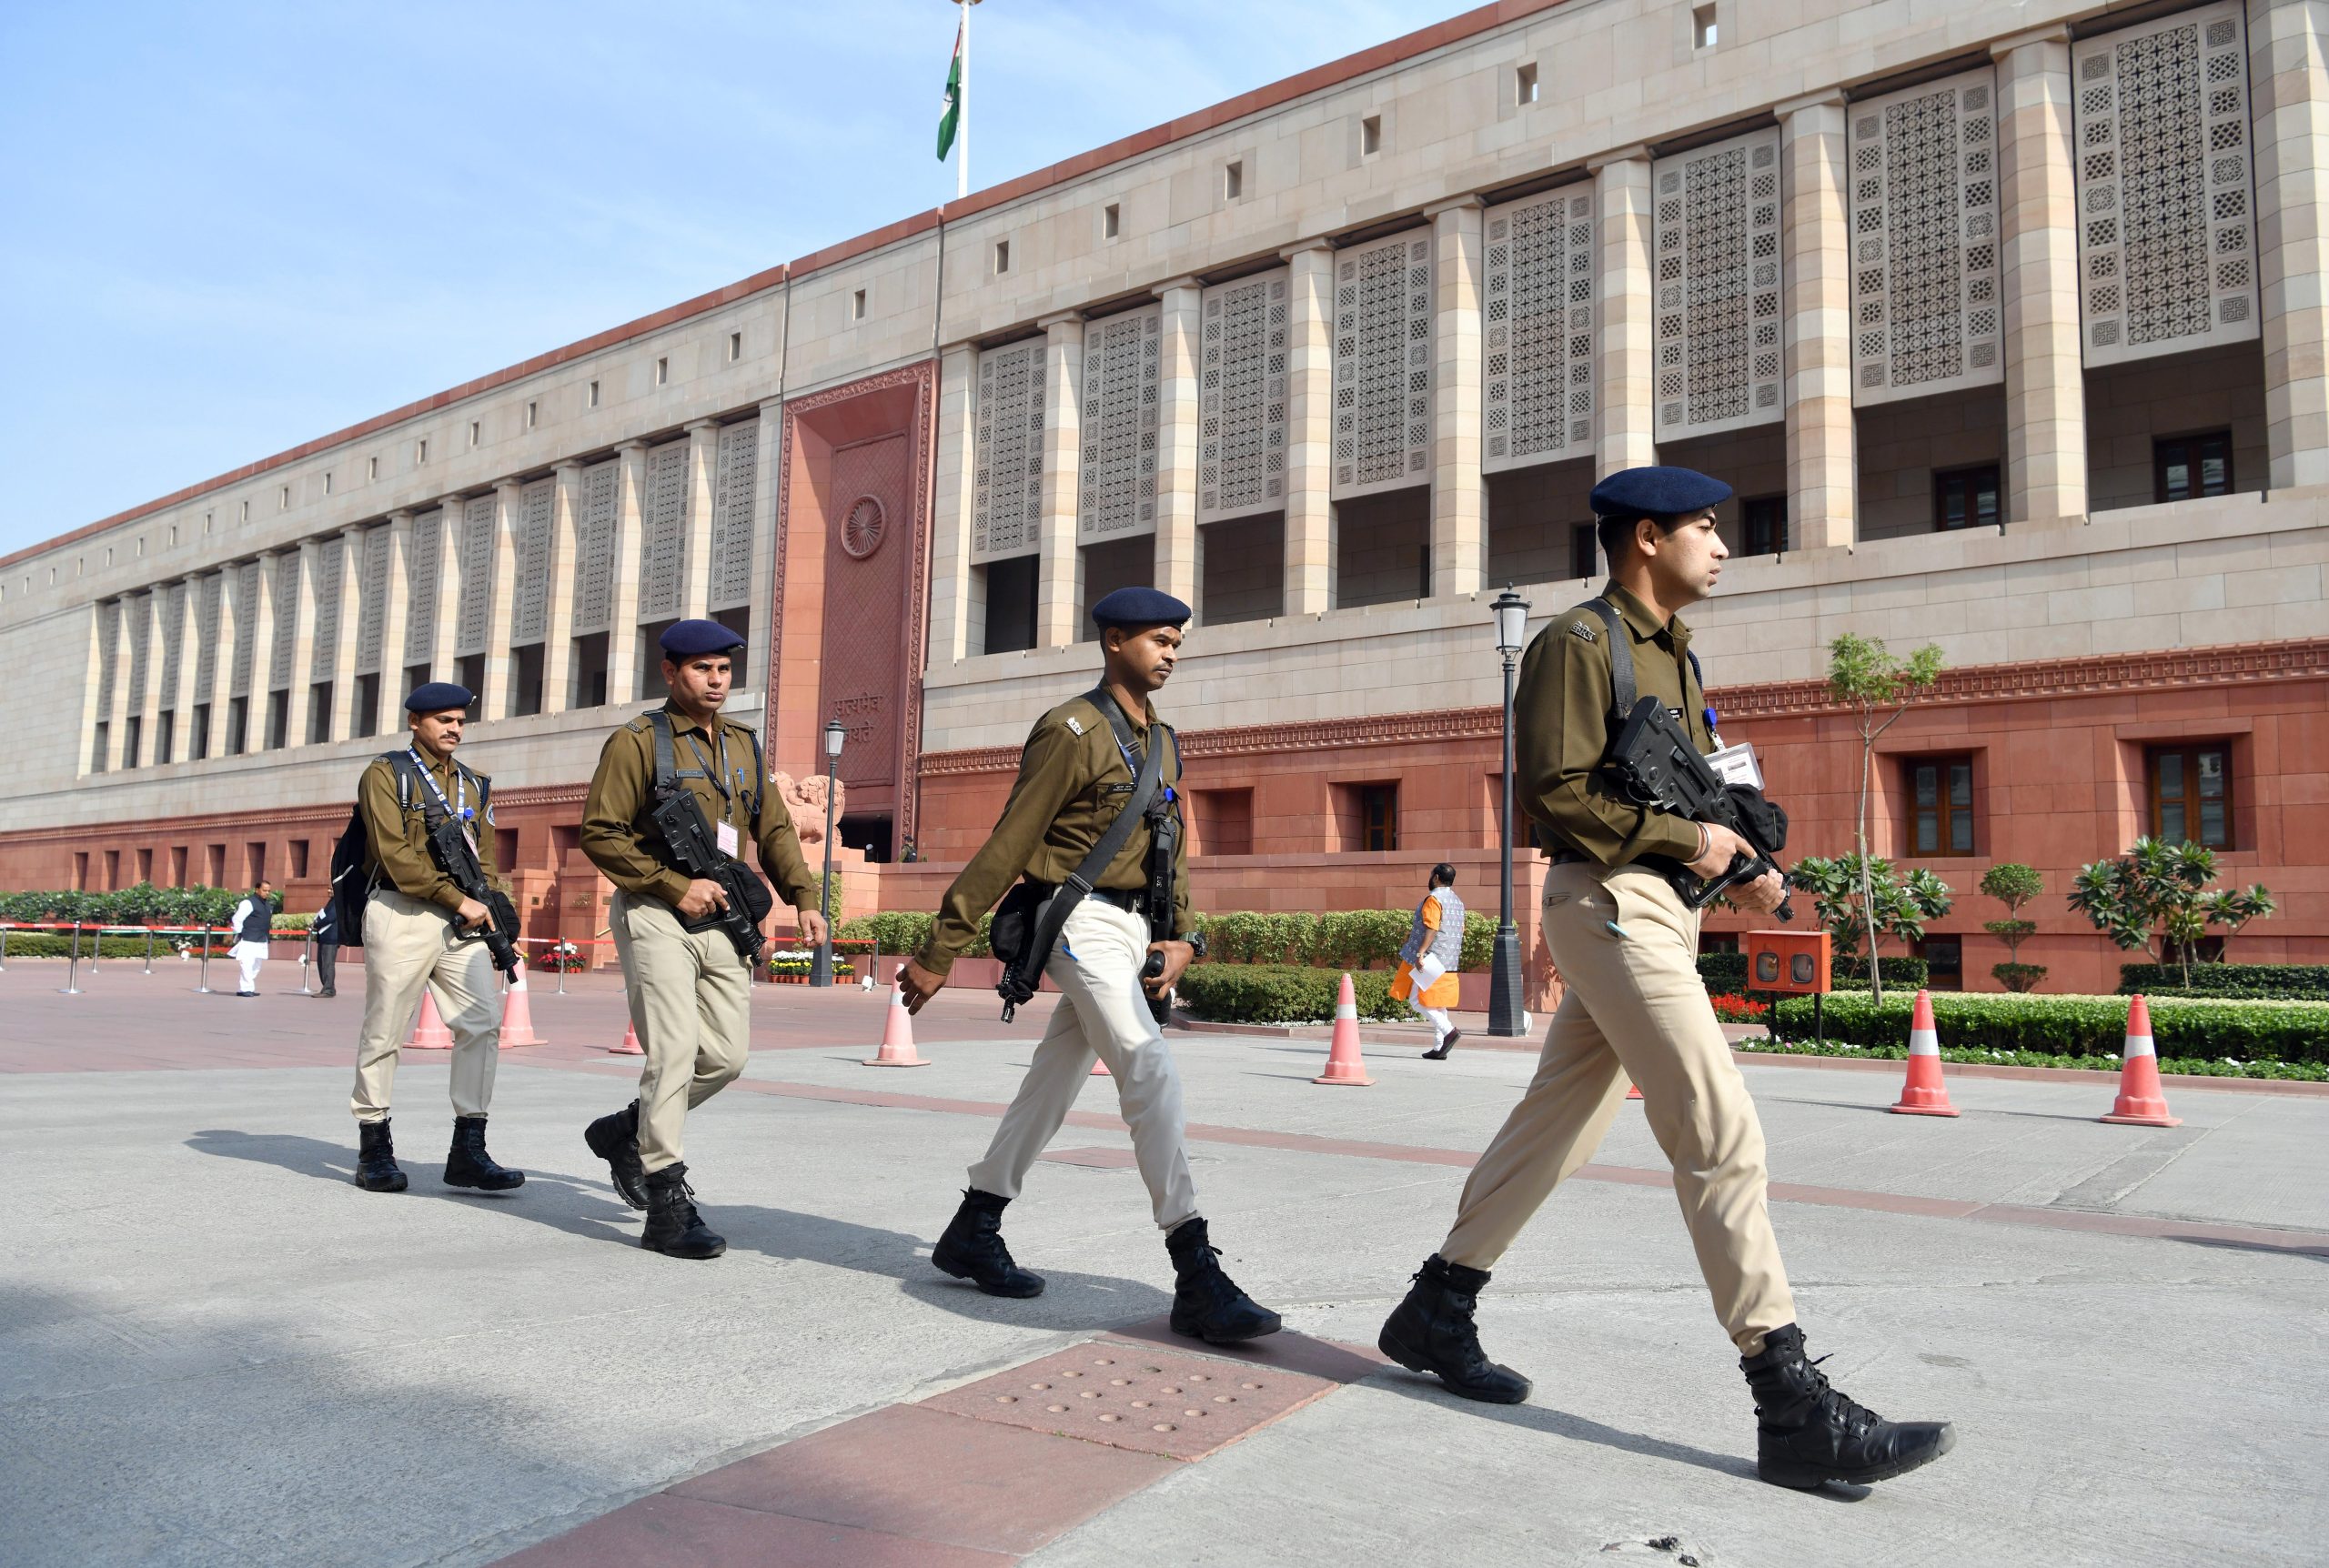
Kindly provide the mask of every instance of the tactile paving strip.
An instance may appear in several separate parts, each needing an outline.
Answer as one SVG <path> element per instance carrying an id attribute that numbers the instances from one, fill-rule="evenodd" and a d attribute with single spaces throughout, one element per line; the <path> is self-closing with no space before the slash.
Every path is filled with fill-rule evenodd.
<path id="1" fill-rule="evenodd" d="M 1071 1349 L 924 1401 L 929 1409 L 1186 1461 L 1201 1458 L 1330 1392 L 1338 1384 L 1315 1376 L 1113 1343 L 1092 1343 Z"/>

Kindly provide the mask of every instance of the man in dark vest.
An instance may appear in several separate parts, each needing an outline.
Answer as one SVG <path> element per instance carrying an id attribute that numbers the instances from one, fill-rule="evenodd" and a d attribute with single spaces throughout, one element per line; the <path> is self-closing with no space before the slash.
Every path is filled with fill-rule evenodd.
<path id="1" fill-rule="evenodd" d="M 237 934 L 231 952 L 237 962 L 239 982 L 237 997 L 256 998 L 258 971 L 269 955 L 271 920 L 275 912 L 270 882 L 261 878 L 250 894 L 238 903 L 230 920 Z"/>
<path id="2" fill-rule="evenodd" d="M 461 823 L 487 878 L 499 886 L 489 780 L 455 761 L 472 694 L 454 682 L 428 682 L 407 699 L 411 744 L 371 761 L 359 781 L 358 810 L 366 832 L 369 897 L 364 908 L 363 942 L 366 995 L 352 1105 L 362 1140 L 356 1182 L 368 1191 L 403 1191 L 408 1179 L 396 1161 L 389 1131 L 390 1091 L 399 1053 L 426 990 L 454 1039 L 449 1082 L 456 1123 L 443 1178 L 449 1186 L 501 1191 L 523 1184 L 523 1172 L 499 1166 L 486 1151 L 485 1130 L 498 1062 L 500 1010 L 489 951 L 479 937 L 490 914 L 438 866 L 428 849 L 428 832 L 449 818 Z"/>

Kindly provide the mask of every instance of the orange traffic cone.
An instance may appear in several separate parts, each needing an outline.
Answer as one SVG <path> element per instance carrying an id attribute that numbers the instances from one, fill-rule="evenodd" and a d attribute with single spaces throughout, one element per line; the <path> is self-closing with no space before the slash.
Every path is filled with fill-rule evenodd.
<path id="1" fill-rule="evenodd" d="M 506 995 L 499 1041 L 500 1049 L 546 1045 L 546 1040 L 536 1032 L 531 1022 L 525 967 L 521 961 L 515 970 Z"/>
<path id="2" fill-rule="evenodd" d="M 1366 1075 L 1361 1054 L 1361 1044 L 1358 1037 L 1354 987 L 1348 972 L 1342 975 L 1326 1073 L 1313 1080 L 1314 1083 L 1367 1086 L 1375 1081 Z"/>
<path id="3" fill-rule="evenodd" d="M 1888 1109 L 1898 1113 L 1953 1117 L 1961 1114 L 1949 1101 L 1943 1080 L 1935 1025 L 1929 993 L 1921 990 L 1917 993 L 1912 1018 L 1905 1084 L 1900 1101 Z"/>
<path id="4" fill-rule="evenodd" d="M 443 1022 L 434 1004 L 432 993 L 425 989 L 413 1035 L 406 1043 L 406 1049 L 450 1050 L 454 1042 L 449 1031 Z"/>
<path id="5" fill-rule="evenodd" d="M 1112 1076 L 1104 1061 L 1095 1057 L 1093 1068 L 1087 1076 Z"/>
<path id="6" fill-rule="evenodd" d="M 624 1039 L 619 1045 L 608 1049 L 610 1054 L 641 1055 L 645 1054 L 637 1038 L 634 1025 L 627 1019 Z"/>
<path id="7" fill-rule="evenodd" d="M 1640 1101 L 1643 1098 L 1638 1085 L 1629 1084 L 1626 1099 L 1630 1101 Z"/>
<path id="8" fill-rule="evenodd" d="M 2132 998 L 2123 1054 L 2121 1087 L 2112 1112 L 2098 1119 L 2105 1122 L 2133 1125 L 2172 1127 L 2182 1123 L 2169 1113 L 2158 1071 L 2146 999 L 2139 994 Z"/>
<path id="9" fill-rule="evenodd" d="M 869 1066 L 908 1068 L 930 1065 L 929 1060 L 919 1057 L 912 1036 L 909 1013 L 903 1001 L 902 987 L 893 986 L 891 1003 L 888 1008 L 882 1043 L 876 1056 L 861 1063 Z"/>

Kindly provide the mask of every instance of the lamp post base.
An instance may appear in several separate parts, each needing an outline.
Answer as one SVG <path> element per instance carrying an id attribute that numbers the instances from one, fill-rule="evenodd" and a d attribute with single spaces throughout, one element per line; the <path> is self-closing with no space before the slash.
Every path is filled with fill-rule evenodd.
<path id="1" fill-rule="evenodd" d="M 1527 1031 L 1526 1014 L 1522 994 L 1522 963 L 1520 941 L 1516 929 L 1509 924 L 1500 927 L 1494 942 L 1487 1033 L 1493 1037 L 1519 1037 Z"/>

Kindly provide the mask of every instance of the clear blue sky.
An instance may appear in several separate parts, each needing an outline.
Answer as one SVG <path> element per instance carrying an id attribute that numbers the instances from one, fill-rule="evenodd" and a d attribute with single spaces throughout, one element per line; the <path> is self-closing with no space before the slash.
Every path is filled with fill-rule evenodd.
<path id="1" fill-rule="evenodd" d="M 16 0 L 0 8 L 0 314 L 9 350 L 0 404 L 10 481 L 0 488 L 1 554 L 951 198 L 953 175 L 933 159 L 935 125 L 957 10 L 948 0 L 711 0 L 686 5 L 536 0 L 72 5 L 61 0 Z M 1469 0 L 985 0 L 973 20 L 973 186 L 987 186 L 1467 9 Z"/>

